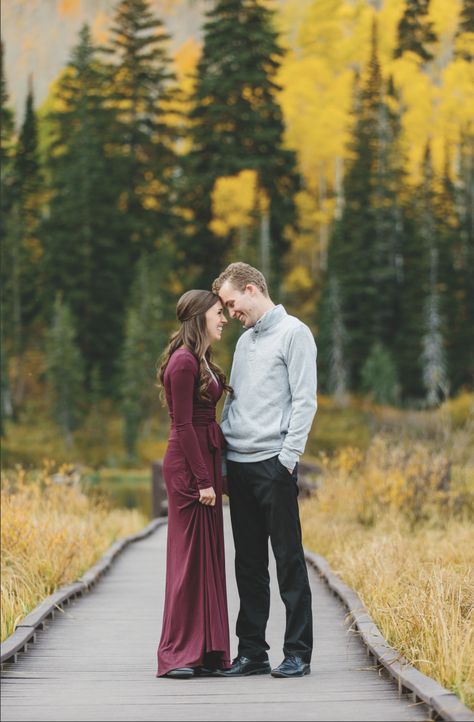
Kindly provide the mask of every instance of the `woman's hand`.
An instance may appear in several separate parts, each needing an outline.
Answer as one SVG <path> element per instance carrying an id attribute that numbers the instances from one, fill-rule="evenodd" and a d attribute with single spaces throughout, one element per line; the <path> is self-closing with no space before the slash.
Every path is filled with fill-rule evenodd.
<path id="1" fill-rule="evenodd" d="M 209 487 L 205 489 L 200 489 L 200 495 L 199 502 L 207 506 L 214 506 L 216 501 L 216 495 L 213 487 Z"/>

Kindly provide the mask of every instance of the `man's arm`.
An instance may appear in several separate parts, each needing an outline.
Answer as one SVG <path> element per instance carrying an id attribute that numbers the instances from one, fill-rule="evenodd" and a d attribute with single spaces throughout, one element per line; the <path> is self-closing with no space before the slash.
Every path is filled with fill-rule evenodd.
<path id="1" fill-rule="evenodd" d="M 227 418 L 231 401 L 231 395 L 227 393 L 225 400 L 222 410 L 220 422 L 221 427 Z"/>
<path id="2" fill-rule="evenodd" d="M 304 451 L 307 439 L 317 408 L 317 374 L 316 365 L 317 351 L 314 339 L 308 327 L 303 324 L 294 331 L 289 345 L 287 359 L 288 377 L 291 395 L 291 413 L 288 431 L 279 458 L 280 462 L 289 470 L 293 470 L 299 458 Z"/>

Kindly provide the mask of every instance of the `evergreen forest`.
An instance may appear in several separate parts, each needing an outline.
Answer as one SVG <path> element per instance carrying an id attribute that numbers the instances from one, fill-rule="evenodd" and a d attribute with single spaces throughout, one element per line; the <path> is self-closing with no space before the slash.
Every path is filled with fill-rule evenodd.
<path id="1" fill-rule="evenodd" d="M 49 413 L 69 446 L 85 421 L 101 434 L 100 408 L 113 408 L 122 418 L 124 447 L 132 458 L 140 435 L 157 412 L 156 363 L 176 323 L 175 306 L 180 294 L 191 288 L 207 288 L 228 263 L 240 259 L 260 268 L 268 279 L 272 298 L 311 326 L 318 346 L 319 389 L 343 404 L 351 394 L 370 398 L 376 403 L 411 408 L 432 408 L 474 385 L 474 0 L 282 0 L 213 0 L 203 20 L 201 43 L 191 38 L 172 54 L 164 19 L 156 16 L 148 0 L 116 1 L 106 41 L 96 39 L 84 24 L 64 68 L 51 86 L 47 100 L 37 106 L 32 76 L 22 118 L 14 117 L 1 61 L 1 246 L 2 327 L 1 350 L 2 432 L 4 436 L 32 410 Z M 230 322 L 217 357 L 228 372 L 239 328 Z"/>

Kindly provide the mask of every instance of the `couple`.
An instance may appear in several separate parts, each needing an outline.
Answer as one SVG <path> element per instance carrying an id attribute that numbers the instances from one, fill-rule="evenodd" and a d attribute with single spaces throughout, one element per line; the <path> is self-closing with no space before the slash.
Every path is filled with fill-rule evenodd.
<path id="1" fill-rule="evenodd" d="M 303 551 L 297 497 L 297 462 L 304 449 L 316 409 L 316 346 L 309 328 L 270 299 L 265 278 L 256 268 L 240 262 L 231 264 L 213 283 L 213 292 L 197 290 L 187 291 L 178 301 L 177 314 L 181 327 L 172 337 L 162 358 L 159 375 L 171 417 L 171 431 L 162 468 L 168 495 L 168 531 L 166 589 L 162 631 L 158 652 L 158 676 L 184 679 L 200 675 L 234 677 L 270 673 L 275 677 L 298 677 L 309 674 L 312 649 L 311 593 Z M 222 503 L 223 488 L 228 493 L 235 549 L 235 570 L 240 601 L 236 632 L 239 639 L 238 654 L 231 664 L 226 593 Z M 283 661 L 275 670 L 270 668 L 265 637 L 270 604 L 268 538 L 274 551 L 280 594 L 287 610 Z M 226 320 L 223 307 L 247 329 L 237 341 L 229 387 L 223 372 L 211 359 L 210 345 L 220 339 Z M 215 407 L 223 392 L 227 393 L 220 426 L 215 421 Z M 222 476 L 220 451 L 226 444 L 227 476 Z"/>

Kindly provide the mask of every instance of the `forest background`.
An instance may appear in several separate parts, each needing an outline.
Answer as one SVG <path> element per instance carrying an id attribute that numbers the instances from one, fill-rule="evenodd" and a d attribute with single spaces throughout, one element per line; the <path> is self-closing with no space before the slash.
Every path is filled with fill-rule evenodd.
<path id="1" fill-rule="evenodd" d="M 95 417 L 113 408 L 122 415 L 124 442 L 130 460 L 136 456 L 137 443 L 160 412 L 155 386 L 155 363 L 174 324 L 174 306 L 181 292 L 193 286 L 206 288 L 230 260 L 244 260 L 259 266 L 269 278 L 272 296 L 310 325 L 318 341 L 320 390 L 344 406 L 351 394 L 368 395 L 375 402 L 414 408 L 432 407 L 472 385 L 474 363 L 473 204 L 474 145 L 473 18 L 472 1 L 318 0 L 311 2 L 210 2 L 199 41 L 190 36 L 171 54 L 167 30 L 148 2 L 138 0 L 116 4 L 106 33 L 102 22 L 97 40 L 84 24 L 67 64 L 52 83 L 46 100 L 36 109 L 32 76 L 22 117 L 14 119 L 2 70 L 2 352 L 3 428 L 51 410 L 69 449 L 86 425 L 106 429 Z M 218 355 L 228 369 L 238 331 L 232 323 Z M 11 448 L 4 449 L 9 461 L 29 461 Z M 88 436 L 96 448 L 101 443 L 94 429 Z"/>

